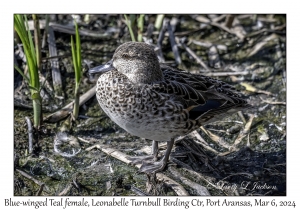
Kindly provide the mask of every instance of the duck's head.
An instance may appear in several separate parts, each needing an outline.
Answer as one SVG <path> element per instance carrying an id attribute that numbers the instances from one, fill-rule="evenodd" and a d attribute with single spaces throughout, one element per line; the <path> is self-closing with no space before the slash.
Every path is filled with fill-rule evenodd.
<path id="1" fill-rule="evenodd" d="M 125 75 L 131 82 L 136 84 L 143 83 L 144 84 L 163 80 L 163 76 L 157 56 L 153 48 L 149 45 L 145 43 L 139 42 L 126 42 L 118 47 L 115 52 L 112 59 L 110 61 L 103 65 L 95 67 L 89 70 L 89 74 L 103 73 L 111 70 L 115 70 Z"/>

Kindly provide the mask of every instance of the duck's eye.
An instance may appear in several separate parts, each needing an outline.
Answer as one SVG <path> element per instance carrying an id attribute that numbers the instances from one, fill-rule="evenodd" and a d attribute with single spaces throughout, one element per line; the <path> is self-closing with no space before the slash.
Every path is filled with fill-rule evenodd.
<path id="1" fill-rule="evenodd" d="M 125 53 L 121 55 L 123 56 L 121 57 L 126 58 L 124 59 L 131 57 L 126 53 Z"/>

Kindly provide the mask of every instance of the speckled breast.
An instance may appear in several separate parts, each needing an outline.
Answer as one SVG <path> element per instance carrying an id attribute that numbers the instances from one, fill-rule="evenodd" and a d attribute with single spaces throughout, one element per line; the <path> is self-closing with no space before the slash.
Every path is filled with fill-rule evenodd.
<path id="1" fill-rule="evenodd" d="M 125 130 L 133 135 L 157 141 L 168 141 L 172 138 L 189 132 L 190 122 L 188 119 L 188 112 L 184 110 L 182 105 L 171 99 L 169 95 L 165 94 L 161 94 L 151 89 L 151 85 L 141 85 L 137 86 L 132 84 L 125 76 L 115 71 L 110 71 L 100 76 L 97 82 L 97 88 L 96 93 L 99 104 L 105 113 L 117 124 Z"/>

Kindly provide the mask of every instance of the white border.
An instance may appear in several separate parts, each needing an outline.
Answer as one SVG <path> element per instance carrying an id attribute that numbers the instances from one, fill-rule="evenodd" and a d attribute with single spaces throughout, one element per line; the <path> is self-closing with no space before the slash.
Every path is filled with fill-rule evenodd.
<path id="1" fill-rule="evenodd" d="M 156 0 L 144 1 L 122 1 L 118 0 L 110 1 L 86 1 L 88 2 L 62 1 L 53 0 L 48 2 L 34 1 L 16 1 L 10 2 L 2 1 L 0 6 L 2 15 L 0 21 L 1 30 L 0 35 L 1 70 L 2 75 L 0 81 L 1 111 L 0 115 L 1 141 L 0 163 L 1 171 L 0 180 L 1 184 L 0 197 L 0 207 L 4 206 L 4 198 L 10 198 L 17 200 L 28 200 L 28 197 L 13 197 L 13 46 L 13 14 L 16 13 L 78 13 L 138 13 L 136 14 L 147 13 L 155 14 L 158 13 L 190 13 L 201 14 L 213 13 L 217 14 L 230 13 L 235 13 L 239 14 L 244 13 L 280 13 L 287 14 L 287 84 L 288 88 L 287 99 L 287 191 L 287 197 L 265 197 L 266 201 L 275 198 L 278 200 L 295 200 L 299 209 L 300 203 L 296 198 L 300 188 L 297 176 L 299 176 L 299 137 L 299 112 L 298 99 L 300 95 L 297 87 L 300 77 L 299 60 L 299 42 L 300 34 L 299 25 L 298 4 L 294 1 L 255 0 L 247 1 L 226 1 L 222 0 L 204 1 L 193 1 L 189 0 L 181 1 L 161 1 Z M 253 200 L 256 198 L 242 197 L 230 197 L 230 200 Z M 213 199 L 226 199 L 226 197 L 213 197 Z M 254 207 L 260 209 L 266 209 L 266 207 Z M 184 209 L 184 207 L 171 207 L 173 208 Z M 110 197 L 104 197 L 103 199 L 113 199 Z M 103 198 L 95 198 L 100 200 Z M 136 198 L 140 200 L 144 198 Z"/>

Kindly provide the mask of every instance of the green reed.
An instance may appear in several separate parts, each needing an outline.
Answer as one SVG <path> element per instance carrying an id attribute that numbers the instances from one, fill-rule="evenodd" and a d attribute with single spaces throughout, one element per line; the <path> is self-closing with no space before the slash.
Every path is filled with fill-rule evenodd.
<path id="1" fill-rule="evenodd" d="M 82 75 L 81 62 L 81 43 L 79 33 L 78 26 L 75 20 L 74 19 L 75 29 L 75 34 L 76 46 L 74 43 L 73 36 L 71 36 L 71 40 L 72 56 L 73 63 L 75 74 L 75 95 L 73 111 L 73 115 L 75 119 L 77 119 L 79 111 L 79 96 L 80 98 L 79 92 L 79 88 Z"/>
<path id="2" fill-rule="evenodd" d="M 142 42 L 142 36 L 144 24 L 144 14 L 139 15 L 130 14 L 129 17 L 129 19 L 125 13 L 124 15 L 126 22 L 127 27 L 128 27 L 131 38 L 132 41 L 136 41 L 136 37 L 137 35 L 137 40 L 138 42 Z"/>
<path id="3" fill-rule="evenodd" d="M 33 102 L 34 122 L 34 127 L 39 128 L 42 122 L 42 99 L 40 95 L 40 90 L 39 71 L 41 60 L 41 50 L 40 33 L 39 22 L 36 15 L 32 15 L 34 22 L 34 30 L 35 46 L 33 42 L 33 38 L 29 29 L 26 15 L 16 14 L 18 15 L 14 15 L 14 27 L 23 45 L 24 52 L 25 54 L 28 67 L 29 77 L 25 75 L 21 69 L 15 66 L 15 68 L 23 77 L 28 83 L 31 93 L 31 97 Z"/>

